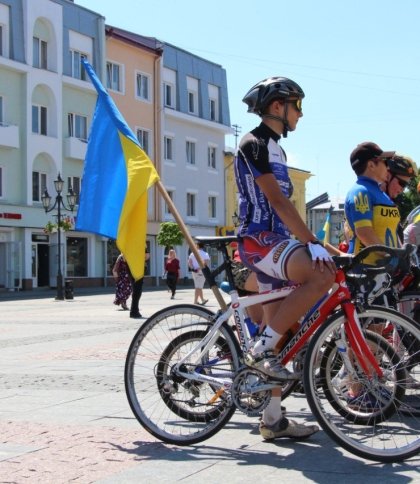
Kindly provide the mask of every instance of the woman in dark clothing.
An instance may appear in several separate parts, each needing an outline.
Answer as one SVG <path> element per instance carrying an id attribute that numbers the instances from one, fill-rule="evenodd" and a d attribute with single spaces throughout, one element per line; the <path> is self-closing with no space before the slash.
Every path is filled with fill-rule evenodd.
<path id="1" fill-rule="evenodd" d="M 130 275 L 128 266 L 123 255 L 124 254 L 120 254 L 117 259 L 112 271 L 114 277 L 116 281 L 116 291 L 114 303 L 116 305 L 121 305 L 123 310 L 128 310 L 126 302 L 130 296 L 132 292 L 132 287 Z"/>
<path id="2" fill-rule="evenodd" d="M 167 260 L 165 266 L 166 275 L 166 279 L 167 285 L 171 292 L 171 299 L 175 299 L 174 298 L 176 292 L 177 282 L 178 281 L 180 264 L 178 259 L 177 259 L 175 250 L 171 249 L 169 252 Z"/>

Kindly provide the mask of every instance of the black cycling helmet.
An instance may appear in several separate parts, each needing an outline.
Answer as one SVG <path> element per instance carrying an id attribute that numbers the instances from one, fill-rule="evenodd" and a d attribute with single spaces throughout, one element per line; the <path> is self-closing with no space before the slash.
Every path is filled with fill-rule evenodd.
<path id="1" fill-rule="evenodd" d="M 296 82 L 284 77 L 273 77 L 262 80 L 253 86 L 244 97 L 242 101 L 248 105 L 248 112 L 260 115 L 261 116 L 266 107 L 273 101 L 277 99 L 285 99 L 292 97 L 304 98 L 305 94 L 301 88 Z"/>
<path id="2" fill-rule="evenodd" d="M 399 175 L 409 177 L 411 178 L 417 176 L 417 168 L 415 163 L 410 157 L 403 155 L 396 154 L 392 157 L 387 160 L 388 169 L 392 175 Z"/>

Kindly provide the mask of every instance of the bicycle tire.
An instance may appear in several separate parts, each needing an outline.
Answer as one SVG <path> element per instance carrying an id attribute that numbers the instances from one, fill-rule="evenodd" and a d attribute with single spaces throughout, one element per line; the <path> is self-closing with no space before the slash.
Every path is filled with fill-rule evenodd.
<path id="1" fill-rule="evenodd" d="M 400 347 L 396 349 L 402 354 L 402 357 L 406 360 L 406 365 L 409 371 L 408 381 L 404 403 L 402 410 L 420 417 L 420 342 L 412 339 L 409 333 L 405 334 L 399 333 Z M 397 302 L 397 310 L 402 313 L 411 318 L 420 325 L 420 291 L 416 290 L 412 291 L 404 291 L 399 294 L 399 298 Z"/>
<path id="2" fill-rule="evenodd" d="M 229 421 L 236 409 L 229 395 L 228 401 L 218 402 L 215 407 L 211 401 L 207 410 L 199 412 L 197 419 L 193 417 L 194 411 L 188 412 L 184 406 L 185 414 L 180 415 L 181 401 L 178 407 L 169 405 L 162 397 L 161 375 L 162 357 L 166 358 L 168 354 L 176 360 L 176 351 L 173 341 L 179 346 L 188 341 L 191 334 L 204 333 L 211 325 L 215 315 L 206 308 L 188 304 L 172 306 L 161 310 L 154 314 L 142 325 L 133 338 L 126 357 L 124 380 L 126 393 L 130 407 L 139 423 L 150 433 L 160 440 L 175 445 L 191 445 L 207 439 L 219 431 Z M 222 325 L 217 342 L 230 349 L 231 357 L 230 366 L 233 374 L 239 367 L 239 346 L 233 332 L 227 325 Z M 209 418 L 203 417 L 208 412 L 216 412 Z M 170 387 L 170 391 L 178 391 Z"/>
<path id="3" fill-rule="evenodd" d="M 402 412 L 403 401 L 394 400 L 394 412 L 389 418 L 377 423 L 373 420 L 371 425 L 353 423 L 330 404 L 331 396 L 325 393 L 325 384 L 319 384 L 320 369 L 323 353 L 328 344 L 336 337 L 345 320 L 344 313 L 340 311 L 329 318 L 319 329 L 311 339 L 304 366 L 304 380 L 306 396 L 311 410 L 324 431 L 343 448 L 360 457 L 376 461 L 388 463 L 401 461 L 417 455 L 420 450 L 420 417 Z M 357 310 L 362 326 L 364 319 L 379 319 L 387 321 L 412 334 L 416 341 L 420 341 L 420 325 L 394 310 L 377 306 Z M 370 389 L 375 392 L 380 392 L 381 388 L 394 385 L 398 387 L 404 386 L 405 382 L 391 380 L 384 376 L 382 380 L 372 380 Z M 331 393 L 335 391 L 331 381 L 333 376 L 326 371 L 325 377 Z M 367 380 L 360 376 L 360 383 L 366 385 Z M 393 392 L 394 399 L 399 395 Z M 368 417 L 366 409 L 364 417 Z"/>
<path id="4" fill-rule="evenodd" d="M 362 405 L 357 405 L 349 406 L 347 401 L 348 395 L 348 386 L 344 385 L 344 391 L 340 388 L 335 388 L 334 381 L 336 377 L 338 378 L 340 369 L 343 367 L 343 361 L 334 340 L 328 341 L 323 351 L 320 363 L 318 385 L 322 385 L 326 397 L 331 405 L 337 412 L 348 420 L 359 425 L 374 425 L 390 418 L 394 413 L 404 398 L 405 388 L 401 385 L 395 385 L 393 392 L 389 392 L 389 398 L 384 399 L 384 401 L 377 400 L 377 407 L 365 411 Z M 384 338 L 377 334 L 370 331 L 366 331 L 365 335 L 369 345 L 378 360 L 381 359 L 381 366 L 386 367 L 387 371 L 393 371 L 392 378 L 396 381 L 404 381 L 406 375 L 404 367 L 401 365 L 401 361 L 396 352 L 388 342 Z M 387 358 L 388 362 L 383 361 Z"/>
<path id="5" fill-rule="evenodd" d="M 186 381 L 171 373 L 171 366 L 172 358 L 186 353 L 207 335 L 207 331 L 192 331 L 181 334 L 171 341 L 162 354 L 156 369 L 157 383 L 162 399 L 170 410 L 182 418 L 190 421 L 207 422 L 216 418 L 220 415 L 220 405 L 230 405 L 230 398 L 227 392 L 223 392 L 220 396 L 217 396 L 218 388 L 213 385 L 204 385 L 199 381 Z M 225 367 L 230 365 L 231 355 L 229 344 L 220 336 L 214 344 L 217 349 L 214 361 L 204 361 L 200 373 L 208 375 L 213 369 L 220 373 L 233 370 Z M 184 392 L 188 396 L 174 398 L 173 391 L 178 390 L 181 385 L 185 388 Z M 216 398 L 214 406 L 196 399 L 200 397 L 208 401 Z M 203 406 L 208 407 L 204 411 L 200 411 Z"/>

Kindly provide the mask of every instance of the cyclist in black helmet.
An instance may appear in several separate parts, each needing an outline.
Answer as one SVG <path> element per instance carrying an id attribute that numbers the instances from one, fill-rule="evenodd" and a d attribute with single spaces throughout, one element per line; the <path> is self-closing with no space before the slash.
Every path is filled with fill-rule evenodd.
<path id="1" fill-rule="evenodd" d="M 260 291 L 275 289 L 291 281 L 300 286 L 280 303 L 273 303 L 264 305 L 264 319 L 268 324 L 250 354 L 246 355 L 246 364 L 274 379 L 283 380 L 300 378 L 297 374 L 292 374 L 278 362 L 276 345 L 291 326 L 311 308 L 330 288 L 334 281 L 335 267 L 328 253 L 308 228 L 289 199 L 293 188 L 288 174 L 286 155 L 279 143 L 281 136 L 286 137 L 289 131 L 294 131 L 301 117 L 304 92 L 296 82 L 283 77 L 274 77 L 264 80 L 252 87 L 242 100 L 248 105 L 248 112 L 256 114 L 262 118 L 261 124 L 242 138 L 235 159 L 235 175 L 238 187 L 240 224 L 238 249 L 243 263 L 256 272 Z M 263 413 L 259 431 L 266 440 L 282 437 L 305 438 L 317 431 L 319 427 L 301 425 L 286 419 L 281 412 L 281 395 L 275 393 Z"/>
<path id="2" fill-rule="evenodd" d="M 410 157 L 403 155 L 395 154 L 391 159 L 387 160 L 388 173 L 388 178 L 384 185 L 384 190 L 392 200 L 395 200 L 404 190 L 408 185 L 412 178 L 416 176 L 417 172 L 416 164 Z"/>

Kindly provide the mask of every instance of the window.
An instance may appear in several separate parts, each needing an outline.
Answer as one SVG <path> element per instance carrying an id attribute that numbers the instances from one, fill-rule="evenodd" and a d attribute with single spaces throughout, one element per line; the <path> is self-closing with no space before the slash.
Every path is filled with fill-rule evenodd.
<path id="1" fill-rule="evenodd" d="M 2 56 L 4 55 L 3 38 L 4 33 L 4 29 L 2 25 L 0 25 L 0 56 Z"/>
<path id="2" fill-rule="evenodd" d="M 164 159 L 166 160 L 173 161 L 173 138 L 166 136 L 164 138 Z"/>
<path id="3" fill-rule="evenodd" d="M 3 169 L 0 165 L 0 198 L 3 198 Z"/>
<path id="4" fill-rule="evenodd" d="M 88 249 L 87 238 L 79 237 L 67 237 L 66 242 L 66 261 L 67 277 L 87 277 L 87 253 Z"/>
<path id="5" fill-rule="evenodd" d="M 174 108 L 175 106 L 173 94 L 173 88 L 172 84 L 164 83 L 164 106 Z"/>
<path id="6" fill-rule="evenodd" d="M 196 93 L 192 92 L 188 92 L 188 109 L 189 113 L 194 114 L 198 113 L 197 112 L 196 105 Z"/>
<path id="7" fill-rule="evenodd" d="M 208 84 L 209 111 L 209 114 L 210 120 L 214 121 L 218 121 L 219 119 L 219 104 L 220 94 L 219 92 L 220 90 L 218 86 L 212 84 Z"/>
<path id="8" fill-rule="evenodd" d="M 191 165 L 195 165 L 196 161 L 195 150 L 195 143 L 191 141 L 187 141 L 186 144 L 186 151 L 187 163 Z"/>
<path id="9" fill-rule="evenodd" d="M 141 129 L 137 129 L 137 138 L 145 153 L 149 155 L 150 151 L 149 150 L 150 146 L 149 145 L 149 132 L 145 130 Z"/>
<path id="10" fill-rule="evenodd" d="M 33 105 L 32 108 L 32 132 L 36 134 L 47 135 L 47 108 L 43 106 Z"/>
<path id="11" fill-rule="evenodd" d="M 82 64 L 82 59 L 86 59 L 87 61 L 87 55 L 82 53 L 75 50 L 71 50 L 70 52 L 71 58 L 71 77 L 82 80 L 86 80 L 86 73 L 83 65 Z"/>
<path id="12" fill-rule="evenodd" d="M 32 200 L 37 202 L 41 202 L 41 197 L 47 187 L 47 176 L 45 173 L 35 172 L 36 171 L 32 172 Z"/>
<path id="13" fill-rule="evenodd" d="M 4 121 L 3 116 L 3 98 L 4 97 L 0 96 L 0 126 L 3 125 Z"/>
<path id="14" fill-rule="evenodd" d="M 87 141 L 87 118 L 88 117 L 72 113 L 68 113 L 68 121 L 69 137 L 74 137 L 79 139 L 83 141 Z"/>
<path id="15" fill-rule="evenodd" d="M 120 92 L 122 91 L 121 86 L 121 68 L 119 65 L 109 62 L 108 61 L 106 65 L 107 81 L 107 88 L 111 89 L 112 90 Z"/>
<path id="16" fill-rule="evenodd" d="M 149 95 L 149 76 L 139 73 L 138 73 L 136 77 L 136 97 L 145 100 L 149 101 L 150 100 Z"/>
<path id="17" fill-rule="evenodd" d="M 80 177 L 68 177 L 67 179 L 67 183 L 68 189 L 72 188 L 73 192 L 76 196 L 76 204 L 79 204 L 80 188 Z"/>
<path id="18" fill-rule="evenodd" d="M 216 101 L 214 99 L 210 99 L 209 101 L 210 105 L 210 120 L 215 121 L 217 121 L 217 113 L 216 109 L 217 109 Z"/>
<path id="19" fill-rule="evenodd" d="M 208 199 L 208 214 L 209 218 L 216 218 L 216 197 L 214 196 L 209 196 Z"/>
<path id="20" fill-rule="evenodd" d="M 165 201 L 164 206 L 164 211 L 165 215 L 171 215 L 171 213 L 169 209 L 169 207 Z M 169 197 L 173 202 L 174 200 L 174 191 L 172 190 L 167 189 L 167 193 Z"/>
<path id="21" fill-rule="evenodd" d="M 195 217 L 196 215 L 196 195 L 192 193 L 187 193 L 187 216 L 191 217 Z"/>
<path id="22" fill-rule="evenodd" d="M 44 69 L 47 69 L 47 42 L 40 39 L 36 37 L 33 37 L 33 67 Z"/>
<path id="23" fill-rule="evenodd" d="M 210 146 L 208 148 L 208 167 L 211 168 L 216 169 L 216 147 Z"/>
<path id="24" fill-rule="evenodd" d="M 191 114 L 198 114 L 198 100 L 199 84 L 198 79 L 191 77 L 187 76 L 186 80 L 188 97 L 188 112 Z"/>

